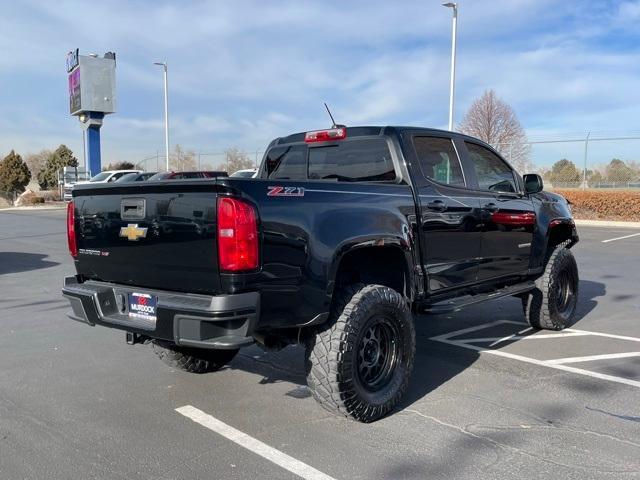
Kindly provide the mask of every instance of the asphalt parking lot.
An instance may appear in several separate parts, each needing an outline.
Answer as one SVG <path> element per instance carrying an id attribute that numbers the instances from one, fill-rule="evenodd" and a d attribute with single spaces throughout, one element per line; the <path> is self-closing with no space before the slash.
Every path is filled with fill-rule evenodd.
<path id="1" fill-rule="evenodd" d="M 330 416 L 311 399 L 305 385 L 302 350 L 291 347 L 277 353 L 266 353 L 256 347 L 247 348 L 222 372 L 196 376 L 171 369 L 157 359 L 149 346 L 126 346 L 123 332 L 86 326 L 67 319 L 68 303 L 60 296 L 61 278 L 74 272 L 66 247 L 64 210 L 0 212 L 0 479 L 126 479 L 297 478 L 492 478 L 607 479 L 640 478 L 640 235 L 631 229 L 579 228 L 581 241 L 574 249 L 581 275 L 579 310 L 576 324 L 564 332 L 534 332 L 525 326 L 518 299 L 506 298 L 449 316 L 421 317 L 417 320 L 418 346 L 414 377 L 407 398 L 393 415 L 368 426 Z"/>

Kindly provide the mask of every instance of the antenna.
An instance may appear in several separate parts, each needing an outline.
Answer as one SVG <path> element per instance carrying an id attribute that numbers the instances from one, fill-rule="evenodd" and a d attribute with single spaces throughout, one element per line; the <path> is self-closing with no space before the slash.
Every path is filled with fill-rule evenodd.
<path id="1" fill-rule="evenodd" d="M 326 102 L 324 102 L 324 105 L 327 111 L 327 112 L 331 119 L 332 123 L 332 128 L 336 128 L 337 126 L 333 116 Z"/>

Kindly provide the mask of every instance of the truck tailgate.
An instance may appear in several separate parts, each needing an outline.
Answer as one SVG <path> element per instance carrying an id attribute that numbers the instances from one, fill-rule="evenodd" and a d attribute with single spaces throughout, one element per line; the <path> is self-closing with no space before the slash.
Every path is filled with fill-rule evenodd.
<path id="1" fill-rule="evenodd" d="M 115 185 L 79 186 L 73 192 L 77 227 L 78 255 L 76 261 L 78 273 L 87 278 L 141 287 L 165 289 L 195 293 L 217 293 L 221 289 L 217 259 L 216 212 L 216 180 L 174 181 L 152 182 L 120 187 Z"/>

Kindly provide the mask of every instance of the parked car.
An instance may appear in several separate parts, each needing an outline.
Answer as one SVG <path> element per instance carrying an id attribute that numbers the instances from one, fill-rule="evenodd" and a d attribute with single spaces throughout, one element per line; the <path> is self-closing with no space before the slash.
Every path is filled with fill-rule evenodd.
<path id="1" fill-rule="evenodd" d="M 227 172 L 221 171 L 180 171 L 178 172 L 170 171 L 168 172 L 159 172 L 154 175 L 147 180 L 152 181 L 164 180 L 187 179 L 212 178 L 219 177 L 224 177 L 228 176 Z"/>
<path id="2" fill-rule="evenodd" d="M 72 198 L 72 191 L 77 185 L 91 183 L 109 183 L 114 182 L 126 175 L 132 173 L 142 173 L 142 170 L 112 170 L 108 171 L 103 171 L 87 180 L 80 180 L 71 184 L 64 186 L 63 199 L 69 202 Z"/>
<path id="3" fill-rule="evenodd" d="M 374 421 L 392 411 L 407 389 L 413 367 L 416 342 L 413 313 L 444 314 L 500 297 L 515 296 L 521 300 L 525 317 L 533 328 L 559 330 L 571 324 L 578 300 L 578 269 L 570 248 L 579 240 L 568 204 L 561 195 L 543 191 L 542 178 L 538 174 L 519 175 L 489 144 L 459 133 L 423 128 L 367 126 L 304 132 L 271 141 L 256 179 L 220 176 L 201 182 L 144 182 L 136 186 L 87 184 L 76 187 L 68 211 L 68 245 L 78 273 L 65 279 L 62 293 L 71 303 L 73 320 L 124 330 L 129 344 L 151 342 L 158 355 L 173 367 L 192 372 L 215 371 L 231 361 L 240 348 L 256 342 L 272 351 L 297 342 L 306 348 L 305 365 L 308 385 L 316 400 L 328 411 L 364 422 Z M 116 214 L 110 226 L 95 223 L 85 232 L 86 219 L 111 213 Z"/>
<path id="4" fill-rule="evenodd" d="M 128 173 L 122 176 L 115 181 L 118 183 L 139 182 L 148 180 L 151 177 L 157 173 L 155 172 L 142 172 L 138 173 Z"/>
<path id="5" fill-rule="evenodd" d="M 140 170 L 112 170 L 110 171 L 104 171 L 94 176 L 87 182 L 80 182 L 76 185 L 83 183 L 107 183 L 114 182 L 123 176 L 130 173 L 144 173 Z"/>
<path id="6" fill-rule="evenodd" d="M 258 171 L 257 167 L 253 169 L 245 169 L 239 170 L 231 174 L 230 177 L 252 178 L 256 178 Z"/>

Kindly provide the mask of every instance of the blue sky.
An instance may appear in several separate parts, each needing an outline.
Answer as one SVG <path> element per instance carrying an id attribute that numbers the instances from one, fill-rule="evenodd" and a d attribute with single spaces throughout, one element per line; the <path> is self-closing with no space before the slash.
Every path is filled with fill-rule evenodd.
<path id="1" fill-rule="evenodd" d="M 118 112 L 106 118 L 103 130 L 103 163 L 118 160 L 139 160 L 163 149 L 162 74 L 152 62 L 166 59 L 169 65 L 171 141 L 194 151 L 212 152 L 235 146 L 248 150 L 262 149 L 273 137 L 330 125 L 321 102 L 327 100 L 340 124 L 407 124 L 445 128 L 447 122 L 451 11 L 436 1 L 211 1 L 207 2 L 119 1 L 89 2 L 0 0 L 0 52 L 0 156 L 14 148 L 22 155 L 65 143 L 82 157 L 81 131 L 76 119 L 69 117 L 65 63 L 66 52 L 79 46 L 81 54 L 117 52 Z M 474 98 L 490 87 L 514 107 L 531 140 L 566 137 L 591 131 L 622 133 L 640 130 L 640 1 L 460 0 L 456 112 L 458 122 Z"/>

